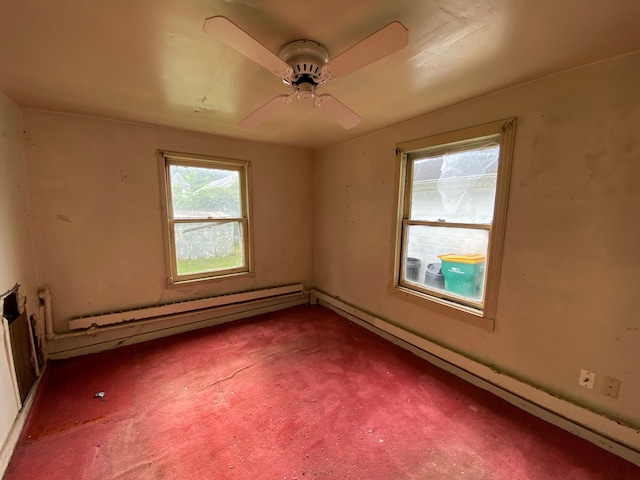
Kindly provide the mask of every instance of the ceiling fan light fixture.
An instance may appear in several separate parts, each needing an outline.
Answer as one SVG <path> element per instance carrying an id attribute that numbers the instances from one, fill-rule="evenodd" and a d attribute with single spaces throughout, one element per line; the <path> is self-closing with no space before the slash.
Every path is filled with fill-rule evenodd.
<path id="1" fill-rule="evenodd" d="M 297 85 L 296 95 L 298 99 L 303 100 L 309 100 L 315 98 L 315 91 L 316 85 L 311 82 L 303 82 Z"/>

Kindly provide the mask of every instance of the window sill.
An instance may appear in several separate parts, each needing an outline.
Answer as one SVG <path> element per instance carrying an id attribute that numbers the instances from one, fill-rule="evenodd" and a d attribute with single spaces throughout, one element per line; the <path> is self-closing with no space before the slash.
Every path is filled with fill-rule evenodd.
<path id="1" fill-rule="evenodd" d="M 395 297 L 415 304 L 451 318 L 473 325 L 489 332 L 494 331 L 495 320 L 484 316 L 483 312 L 479 310 L 425 294 L 413 290 L 402 286 L 394 286 L 388 288 L 388 293 Z"/>
<path id="2" fill-rule="evenodd" d="M 208 283 L 215 283 L 242 279 L 256 276 L 254 272 L 242 272 L 238 273 L 223 275 L 212 277 L 208 277 L 184 280 L 173 281 L 170 279 L 167 280 L 167 288 L 176 288 L 193 286 Z"/>

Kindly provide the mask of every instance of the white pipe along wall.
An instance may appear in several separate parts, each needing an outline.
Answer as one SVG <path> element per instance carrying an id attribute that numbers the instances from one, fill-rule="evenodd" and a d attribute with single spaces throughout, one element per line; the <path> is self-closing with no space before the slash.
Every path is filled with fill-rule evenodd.
<path id="1" fill-rule="evenodd" d="M 124 320 L 122 315 L 108 314 L 82 318 L 86 325 L 81 327 L 75 327 L 78 331 L 55 333 L 53 325 L 52 295 L 47 285 L 37 293 L 41 301 L 40 314 L 45 320 L 45 336 L 48 341 L 54 341 L 67 338 L 86 336 L 95 336 L 99 333 L 116 330 L 131 326 L 131 324 L 144 325 L 191 315 L 195 311 L 213 311 L 218 308 L 233 305 L 251 305 L 260 301 L 294 296 L 299 297 L 310 296 L 309 292 L 305 292 L 303 284 L 293 284 L 284 286 L 237 293 L 182 302 L 182 307 L 178 304 L 173 304 L 136 309 L 130 311 L 144 312 L 139 319 Z M 109 318 L 112 324 L 104 326 L 99 323 L 103 317 Z M 69 322 L 71 326 L 79 323 L 77 319 Z M 149 316 L 151 311 L 154 316 Z M 114 317 L 118 319 L 114 321 Z"/>

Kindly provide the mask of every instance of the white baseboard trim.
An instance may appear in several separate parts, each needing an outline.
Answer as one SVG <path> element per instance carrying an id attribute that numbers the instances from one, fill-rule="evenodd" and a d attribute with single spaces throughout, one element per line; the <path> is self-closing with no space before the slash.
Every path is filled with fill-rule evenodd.
<path id="1" fill-rule="evenodd" d="M 311 304 L 318 303 L 328 308 L 441 368 L 475 385 L 544 420 L 576 435 L 635 464 L 640 466 L 640 431 L 565 400 L 554 396 L 540 389 L 495 370 L 488 366 L 452 351 L 338 299 L 318 290 L 311 290 Z"/>
<path id="2" fill-rule="evenodd" d="M 22 406 L 15 419 L 10 432 L 0 451 L 0 479 L 3 478 L 19 439 L 27 419 L 42 378 L 46 365 L 41 373 L 32 386 Z"/>

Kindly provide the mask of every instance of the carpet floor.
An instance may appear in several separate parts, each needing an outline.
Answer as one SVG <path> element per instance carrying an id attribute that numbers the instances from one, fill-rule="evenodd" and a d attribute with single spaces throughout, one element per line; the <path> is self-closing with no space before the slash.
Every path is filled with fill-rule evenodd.
<path id="1" fill-rule="evenodd" d="M 49 362 L 21 438 L 3 479 L 12 480 L 279 479 L 386 479 L 583 480 L 640 480 L 639 467 L 539 419 L 393 345 L 321 306 L 302 306 L 241 321 L 73 359 Z"/>

